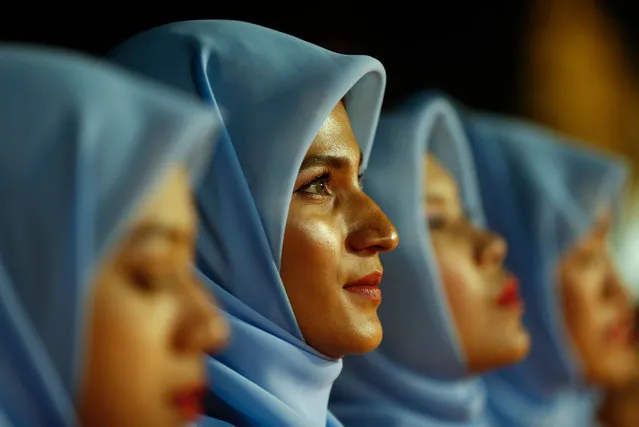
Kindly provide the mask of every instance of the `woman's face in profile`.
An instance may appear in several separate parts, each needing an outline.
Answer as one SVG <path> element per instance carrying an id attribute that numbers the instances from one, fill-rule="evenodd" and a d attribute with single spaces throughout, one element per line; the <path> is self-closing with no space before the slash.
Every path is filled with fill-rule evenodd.
<path id="1" fill-rule="evenodd" d="M 87 426 L 183 426 L 199 414 L 199 403 L 205 382 L 204 352 L 217 350 L 226 340 L 228 328 L 224 320 L 214 307 L 214 301 L 193 275 L 192 265 L 196 230 L 196 222 L 187 173 L 181 168 L 173 167 L 169 171 L 142 205 L 139 216 L 114 252 L 100 264 L 93 285 L 93 296 L 88 325 L 83 374 L 78 403 L 80 423 Z"/>
<path id="2" fill-rule="evenodd" d="M 530 344 L 529 336 L 522 324 L 523 307 L 517 291 L 517 281 L 502 267 L 507 251 L 505 240 L 495 234 L 474 227 L 464 213 L 456 181 L 434 156 L 428 154 L 425 159 L 424 186 L 425 190 L 424 207 L 431 238 L 448 302 L 466 357 L 469 371 L 477 373 L 519 361 L 527 354 Z"/>
<path id="3" fill-rule="evenodd" d="M 298 173 L 288 213 L 282 255 L 281 277 L 293 310 L 306 342 L 321 353 L 336 358 L 349 354 L 363 353 L 375 349 L 381 341 L 382 331 L 377 312 L 381 299 L 380 283 L 383 271 L 378 253 L 394 249 L 399 242 L 395 228 L 381 210 L 363 191 L 361 185 L 361 153 L 352 131 L 344 104 L 340 102 L 324 123 L 308 151 Z"/>
<path id="4" fill-rule="evenodd" d="M 616 272 L 608 242 L 611 226 L 610 216 L 606 215 L 601 217 L 590 232 L 563 257 L 560 263 L 560 292 L 567 328 L 577 353 L 582 363 L 588 379 L 592 384 L 604 387 L 619 387 L 636 377 L 639 373 L 636 355 L 637 340 L 634 315 L 629 294 Z"/>

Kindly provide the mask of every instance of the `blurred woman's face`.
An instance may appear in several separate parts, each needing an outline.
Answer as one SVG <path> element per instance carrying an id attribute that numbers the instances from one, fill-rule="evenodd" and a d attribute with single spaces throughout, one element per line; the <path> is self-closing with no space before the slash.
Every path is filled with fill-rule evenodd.
<path id="1" fill-rule="evenodd" d="M 424 207 L 431 238 L 449 305 L 470 371 L 476 373 L 519 361 L 528 353 L 530 344 L 529 336 L 522 324 L 523 304 L 518 295 L 517 280 L 503 268 L 503 262 L 507 252 L 507 245 L 500 236 L 474 227 L 464 213 L 456 181 L 432 154 L 425 157 L 424 186 L 425 190 Z"/>
<path id="2" fill-rule="evenodd" d="M 196 222 L 187 173 L 181 168 L 173 167 L 141 206 L 141 211 L 128 234 L 112 254 L 102 262 L 95 277 L 84 369 L 79 397 L 78 408 L 81 425 L 94 427 L 131 426 L 181 426 L 197 417 L 205 381 L 204 353 L 218 349 L 226 341 L 228 326 L 214 307 L 212 297 L 193 276 L 192 270 L 196 229 Z"/>
<path id="3" fill-rule="evenodd" d="M 622 386 L 637 376 L 636 349 L 637 341 L 634 316 L 629 295 L 618 275 L 612 260 L 608 242 L 611 226 L 610 216 L 603 216 L 595 225 L 591 231 L 562 258 L 559 269 L 561 298 L 566 324 L 574 346 L 589 380 L 592 384 L 604 387 L 613 387 Z"/>
<path id="4" fill-rule="evenodd" d="M 361 152 L 352 131 L 344 103 L 339 103 L 324 123 L 307 153 L 298 173 L 288 213 L 282 256 L 281 277 L 293 310 L 306 342 L 320 352 L 335 358 L 350 354 L 364 353 L 375 349 L 381 341 L 382 331 L 377 312 L 381 299 L 380 283 L 383 271 L 378 253 L 393 250 L 399 242 L 395 228 L 381 210 L 363 191 L 361 185 Z"/>

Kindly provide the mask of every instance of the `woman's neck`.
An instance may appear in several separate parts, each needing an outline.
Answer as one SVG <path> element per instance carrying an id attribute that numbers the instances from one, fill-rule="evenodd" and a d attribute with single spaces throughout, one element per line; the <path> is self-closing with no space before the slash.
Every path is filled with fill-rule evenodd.
<path id="1" fill-rule="evenodd" d="M 603 402 L 598 411 L 598 418 L 602 425 L 606 427 L 634 427 L 639 426 L 639 382 L 631 387 L 621 390 L 616 390 L 607 392 Z"/>

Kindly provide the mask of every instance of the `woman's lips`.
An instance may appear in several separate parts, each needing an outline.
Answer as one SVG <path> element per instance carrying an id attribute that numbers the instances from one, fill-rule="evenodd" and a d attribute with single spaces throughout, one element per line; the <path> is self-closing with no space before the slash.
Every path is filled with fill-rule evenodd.
<path id="1" fill-rule="evenodd" d="M 613 343 L 619 343 L 625 345 L 635 346 L 639 343 L 634 319 L 631 315 L 618 321 L 609 328 L 607 336 L 609 341 Z"/>
<path id="2" fill-rule="evenodd" d="M 174 406 L 182 418 L 187 422 L 191 423 L 198 419 L 203 412 L 203 400 L 206 393 L 206 388 L 203 386 L 198 386 L 196 387 L 192 387 L 175 394 L 172 400 Z"/>
<path id="3" fill-rule="evenodd" d="M 511 309 L 519 308 L 523 307 L 523 302 L 519 294 L 519 284 L 517 278 L 514 276 L 510 275 L 507 279 L 503 288 L 497 300 L 497 304 L 501 307 Z"/>
<path id="4" fill-rule="evenodd" d="M 383 276 L 383 271 L 376 271 L 345 285 L 344 288 L 348 292 L 356 294 L 375 302 L 381 302 L 382 298 L 382 293 L 379 287 Z"/>

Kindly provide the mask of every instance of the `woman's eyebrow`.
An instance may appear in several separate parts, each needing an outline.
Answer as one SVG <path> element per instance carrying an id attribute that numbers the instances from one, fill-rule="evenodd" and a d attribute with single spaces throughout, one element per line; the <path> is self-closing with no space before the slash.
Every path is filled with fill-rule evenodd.
<path id="1" fill-rule="evenodd" d="M 153 222 L 149 222 L 140 225 L 134 229 L 129 240 L 131 244 L 140 244 L 147 240 L 161 238 L 174 243 L 182 241 L 190 241 L 193 237 L 191 232 L 185 228 L 172 225 Z"/>
<path id="2" fill-rule="evenodd" d="M 447 201 L 445 197 L 439 194 L 432 194 L 432 193 L 426 195 L 426 201 L 427 203 L 431 203 L 435 205 L 445 205 Z"/>
<path id="3" fill-rule="evenodd" d="M 343 156 L 327 155 L 308 155 L 303 161 L 299 169 L 300 172 L 311 167 L 316 166 L 329 166 L 335 168 L 342 168 L 346 167 L 350 163 L 347 157 Z"/>
<path id="4" fill-rule="evenodd" d="M 350 163 L 349 158 L 345 156 L 331 155 L 319 154 L 317 155 L 310 155 L 305 158 L 302 163 L 299 169 L 300 172 L 311 167 L 316 166 L 329 166 L 336 169 L 348 167 Z M 361 166 L 363 162 L 363 155 L 360 151 L 358 166 Z"/>

